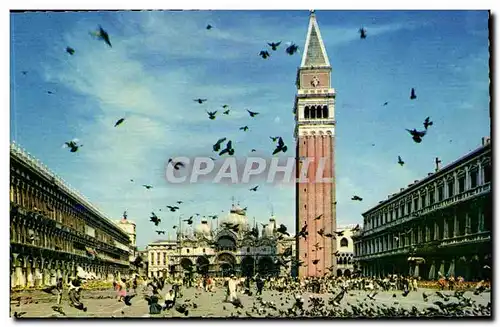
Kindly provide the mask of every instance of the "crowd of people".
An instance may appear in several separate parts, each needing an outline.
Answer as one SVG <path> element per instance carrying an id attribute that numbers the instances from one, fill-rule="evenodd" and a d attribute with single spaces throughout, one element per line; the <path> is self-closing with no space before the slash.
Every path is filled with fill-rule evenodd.
<path id="1" fill-rule="evenodd" d="M 130 300 L 141 293 L 149 304 L 149 313 L 154 315 L 173 308 L 187 315 L 189 311 L 185 305 L 178 304 L 177 300 L 183 297 L 183 289 L 195 287 L 198 291 L 209 292 L 215 292 L 221 289 L 225 290 L 225 302 L 231 303 L 236 307 L 242 306 L 238 294 L 245 294 L 251 296 L 261 296 L 264 289 L 280 292 L 295 292 L 295 294 L 311 293 L 322 294 L 333 294 L 340 290 L 334 303 L 340 303 L 345 293 L 352 290 L 373 292 L 378 291 L 402 291 L 404 296 L 413 291 L 417 291 L 419 278 L 397 275 L 389 275 L 383 278 L 358 276 L 346 277 L 313 277 L 300 279 L 289 276 L 264 276 L 257 274 L 251 277 L 239 277 L 232 275 L 225 277 L 204 276 L 192 274 L 182 275 L 178 274 L 173 276 L 148 278 L 144 276 L 134 275 L 130 278 L 121 278 L 113 281 L 113 287 L 116 294 L 116 299 L 128 306 L 132 305 Z M 81 300 L 82 285 L 86 282 L 85 276 L 81 274 L 70 280 L 68 287 L 68 297 L 70 306 L 83 311 L 88 310 Z M 437 283 L 441 289 L 447 289 L 452 290 L 462 284 L 464 278 L 451 276 L 441 276 Z M 52 307 L 56 311 L 61 312 L 61 302 L 63 295 L 64 281 L 60 278 L 54 286 L 45 289 L 46 292 L 56 295 L 57 306 Z M 484 291 L 490 283 L 483 281 L 476 285 L 476 290 Z M 301 301 L 297 300 L 296 306 L 300 306 Z"/>

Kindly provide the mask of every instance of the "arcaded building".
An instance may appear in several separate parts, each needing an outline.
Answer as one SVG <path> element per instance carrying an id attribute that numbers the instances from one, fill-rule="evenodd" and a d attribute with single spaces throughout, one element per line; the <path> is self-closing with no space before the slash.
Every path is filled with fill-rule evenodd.
<path id="1" fill-rule="evenodd" d="M 36 159 L 13 142 L 10 148 L 10 266 L 11 288 L 29 288 L 48 285 L 55 285 L 56 279 L 62 277 L 66 284 L 76 273 L 77 267 L 81 267 L 86 273 L 97 278 L 111 279 L 129 275 L 129 236 L 119 228 L 101 211 Z"/>
<path id="2" fill-rule="evenodd" d="M 364 223 L 361 231 L 354 235 L 355 260 L 365 276 L 381 276 L 391 273 L 410 275 L 432 280 L 438 278 L 438 273 L 456 277 L 461 276 L 468 280 L 475 280 L 486 277 L 489 272 L 482 268 L 486 265 L 492 267 L 492 152 L 489 138 L 483 138 L 482 146 L 441 169 L 437 164 L 436 171 L 402 189 L 363 214 Z"/>
<path id="3" fill-rule="evenodd" d="M 257 273 L 274 276 L 283 275 L 290 275 L 292 271 L 290 262 L 287 267 L 277 264 L 277 260 L 288 247 L 292 247 L 291 257 L 295 254 L 295 242 L 293 237 L 283 237 L 275 230 L 280 226 L 273 215 L 264 227 L 260 228 L 253 222 L 249 222 L 245 210 L 234 204 L 228 215 L 220 219 L 218 226 L 213 228 L 208 220 L 203 220 L 192 228 L 184 224 L 178 229 L 176 239 L 155 241 L 147 245 L 148 257 L 148 277 L 154 277 L 183 274 L 191 271 L 201 275 L 226 276 L 233 274 L 240 276 L 252 276 Z M 227 224 L 239 226 L 237 231 L 232 230 Z"/>
<path id="4" fill-rule="evenodd" d="M 330 269 L 336 273 L 336 259 L 334 255 L 336 251 L 336 242 L 332 238 L 320 236 L 317 232 L 321 229 L 328 234 L 336 230 L 335 186 L 335 172 L 334 168 L 335 152 L 335 117 L 334 113 L 335 97 L 335 92 L 331 84 L 331 75 L 332 69 L 321 36 L 315 13 L 311 12 L 309 23 L 301 64 L 298 69 L 296 83 L 297 89 L 294 110 L 296 124 L 294 134 L 296 140 L 297 174 L 298 181 L 296 185 L 296 234 L 307 224 L 308 238 L 298 237 L 297 242 L 297 259 L 305 263 L 298 270 L 299 277 L 322 276 L 329 274 Z M 321 220 L 314 219 L 322 214 Z"/>

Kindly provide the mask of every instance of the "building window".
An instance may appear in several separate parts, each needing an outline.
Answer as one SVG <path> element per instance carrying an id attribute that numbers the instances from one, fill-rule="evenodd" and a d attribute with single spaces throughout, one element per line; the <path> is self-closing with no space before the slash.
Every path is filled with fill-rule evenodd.
<path id="1" fill-rule="evenodd" d="M 442 201 L 444 197 L 444 188 L 442 185 L 438 187 L 438 201 Z"/>
<path id="2" fill-rule="evenodd" d="M 250 253 L 250 247 L 247 247 L 247 253 Z"/>
<path id="3" fill-rule="evenodd" d="M 429 205 L 433 205 L 435 201 L 434 195 L 434 191 L 430 191 L 429 194 Z"/>
<path id="4" fill-rule="evenodd" d="M 405 206 L 403 202 L 401 205 L 401 216 L 404 217 L 405 215 Z"/>
<path id="5" fill-rule="evenodd" d="M 163 264 L 166 265 L 167 261 L 166 257 L 166 253 L 163 253 Z"/>
<path id="6" fill-rule="evenodd" d="M 413 210 L 415 211 L 419 210 L 418 202 L 418 198 L 415 198 L 414 201 Z"/>
<path id="7" fill-rule="evenodd" d="M 310 110 L 308 106 L 306 106 L 304 110 L 304 117 L 305 119 L 309 119 L 310 114 Z"/>
<path id="8" fill-rule="evenodd" d="M 397 220 L 399 217 L 399 208 L 398 207 L 394 210 L 395 212 L 395 219 Z"/>
<path id="9" fill-rule="evenodd" d="M 323 118 L 327 118 L 329 117 L 328 108 L 327 106 L 323 106 Z"/>
<path id="10" fill-rule="evenodd" d="M 470 172 L 470 187 L 473 188 L 477 187 L 477 179 L 478 175 L 477 170 L 474 170 Z"/>
<path id="11" fill-rule="evenodd" d="M 190 253 L 190 250 L 188 249 L 186 249 L 186 253 L 190 254 L 188 253 Z"/>
<path id="12" fill-rule="evenodd" d="M 411 212 L 411 202 L 407 202 L 407 214 L 410 214 Z"/>
<path id="13" fill-rule="evenodd" d="M 421 196 L 422 208 L 425 208 L 426 206 L 426 194 L 425 194 Z"/>
<path id="14" fill-rule="evenodd" d="M 463 176 L 458 178 L 459 188 L 459 193 L 461 193 L 465 191 L 465 176 Z"/>
<path id="15" fill-rule="evenodd" d="M 312 108 L 311 106 L 310 113 L 310 119 L 316 119 L 316 111 L 314 105 Z"/>
<path id="16" fill-rule="evenodd" d="M 347 237 L 346 239 L 345 237 L 341 239 L 340 243 L 340 247 L 348 247 L 348 242 Z"/>
<path id="17" fill-rule="evenodd" d="M 204 247 L 202 251 L 204 253 L 206 253 L 206 249 Z"/>
<path id="18" fill-rule="evenodd" d="M 453 195 L 454 197 L 454 180 L 450 180 L 452 181 L 449 181 L 447 185 L 448 189 L 448 198 L 452 197 Z"/>
<path id="19" fill-rule="evenodd" d="M 484 166 L 484 183 L 488 183 L 491 182 L 491 164 L 489 163 Z"/>

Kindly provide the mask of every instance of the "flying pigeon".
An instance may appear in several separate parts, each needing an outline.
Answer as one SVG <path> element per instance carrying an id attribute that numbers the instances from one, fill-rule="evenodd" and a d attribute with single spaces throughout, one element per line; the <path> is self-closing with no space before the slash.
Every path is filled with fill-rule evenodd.
<path id="1" fill-rule="evenodd" d="M 433 123 L 434 122 L 430 121 L 430 117 L 427 117 L 424 122 L 423 124 L 426 130 L 428 129 L 428 127 L 433 125 Z"/>
<path id="2" fill-rule="evenodd" d="M 276 148 L 273 152 L 272 154 L 274 155 L 280 152 L 281 150 L 284 154 L 287 151 L 287 147 L 284 142 L 282 138 L 280 137 L 279 136 L 278 144 Z"/>
<path id="3" fill-rule="evenodd" d="M 69 47 L 67 47 L 66 50 L 67 53 L 71 55 L 72 55 L 76 52 L 75 51 L 73 48 Z"/>
<path id="4" fill-rule="evenodd" d="M 180 162 L 174 162 L 173 159 L 170 158 L 168 161 L 168 164 L 172 164 L 175 170 L 179 170 L 182 166 L 183 169 L 185 167 L 184 163 Z"/>
<path id="5" fill-rule="evenodd" d="M 359 29 L 360 37 L 361 39 L 365 39 L 367 35 L 366 32 L 367 31 L 363 28 L 361 28 Z"/>
<path id="6" fill-rule="evenodd" d="M 415 129 L 412 130 L 406 129 L 412 136 L 412 140 L 413 139 L 415 143 L 421 143 L 422 139 L 422 137 L 426 135 L 426 131 L 418 131 Z"/>
<path id="7" fill-rule="evenodd" d="M 105 43 L 109 45 L 109 47 L 112 47 L 109 37 L 108 33 L 99 25 L 99 27 L 98 31 L 92 32 L 91 34 L 99 38 L 100 39 L 102 39 Z"/>
<path id="8" fill-rule="evenodd" d="M 200 99 L 195 99 L 194 101 L 199 103 L 200 104 L 201 104 L 206 101 L 208 100 L 206 99 L 202 99 L 198 98 Z"/>
<path id="9" fill-rule="evenodd" d="M 174 212 L 179 209 L 180 209 L 179 207 L 175 206 L 171 206 L 167 205 L 166 207 L 172 212 Z"/>
<path id="10" fill-rule="evenodd" d="M 274 43 L 275 42 L 269 43 L 267 44 L 273 49 L 271 50 L 276 51 L 278 47 L 281 43 L 281 40 L 280 42 Z"/>
<path id="11" fill-rule="evenodd" d="M 186 222 L 187 222 L 188 225 L 192 225 L 193 223 L 193 221 L 192 216 L 188 219 L 182 220 Z"/>
<path id="12" fill-rule="evenodd" d="M 412 87 L 411 92 L 410 99 L 413 100 L 417 98 L 416 94 L 415 93 L 415 89 L 413 88 Z"/>
<path id="13" fill-rule="evenodd" d="M 222 112 L 224 113 L 222 114 L 229 115 L 230 109 L 228 109 Z"/>
<path id="14" fill-rule="evenodd" d="M 226 153 L 227 153 L 232 156 L 233 155 L 235 151 L 232 147 L 232 141 L 228 141 L 227 145 L 226 143 L 226 148 L 222 150 L 219 154 L 219 156 L 221 156 Z"/>
<path id="15" fill-rule="evenodd" d="M 149 189 L 153 188 L 153 186 L 144 184 L 145 185 L 141 185 L 144 187 L 149 190 Z"/>
<path id="16" fill-rule="evenodd" d="M 115 123 L 114 127 L 116 127 L 123 123 L 125 119 L 126 118 L 122 118 L 120 119 Z"/>
<path id="17" fill-rule="evenodd" d="M 153 212 L 152 211 L 152 216 L 150 218 L 150 222 L 152 222 L 156 225 L 154 226 L 158 226 L 161 221 L 161 219 L 157 217 L 155 213 Z"/>
<path id="18" fill-rule="evenodd" d="M 257 190 L 259 186 L 258 185 L 254 187 L 249 189 L 251 191 L 257 191 Z"/>
<path id="19" fill-rule="evenodd" d="M 249 129 L 248 126 L 242 126 L 244 127 L 240 127 L 239 130 L 247 131 Z"/>
<path id="20" fill-rule="evenodd" d="M 217 111 L 212 112 L 206 111 L 209 116 L 210 121 L 211 120 L 213 120 L 217 117 L 216 116 Z"/>
<path id="21" fill-rule="evenodd" d="M 219 139 L 213 146 L 213 151 L 218 152 L 220 150 L 221 146 L 222 143 L 226 141 L 226 137 Z"/>
<path id="22" fill-rule="evenodd" d="M 292 43 L 286 48 L 286 53 L 289 53 L 287 54 L 292 55 L 297 52 L 299 47 L 296 45 Z"/>
<path id="23" fill-rule="evenodd" d="M 253 112 L 247 109 L 248 114 L 249 112 L 250 117 L 254 117 L 260 113 L 256 112 Z"/>
<path id="24" fill-rule="evenodd" d="M 165 234 L 165 231 L 157 230 L 156 231 L 156 232 L 159 236 L 161 234 Z"/>
<path id="25" fill-rule="evenodd" d="M 318 216 L 314 219 L 317 220 L 322 219 L 320 218 L 324 215 L 322 214 Z"/>
<path id="26" fill-rule="evenodd" d="M 261 52 L 260 50 L 259 56 L 260 56 L 264 59 L 268 59 L 266 58 L 270 57 L 270 55 L 268 51 L 266 51 L 262 50 Z"/>
<path id="27" fill-rule="evenodd" d="M 387 106 L 389 102 L 384 102 L 383 106 Z"/>
<path id="28" fill-rule="evenodd" d="M 68 142 L 65 142 L 63 146 L 64 147 L 70 148 L 70 152 L 77 152 L 79 148 L 83 146 L 84 145 L 78 145 L 77 143 L 79 142 L 78 139 L 74 139 Z"/>
<path id="29" fill-rule="evenodd" d="M 405 163 L 399 155 L 398 158 L 398 165 L 399 163 L 402 167 Z"/>
<path id="30" fill-rule="evenodd" d="M 351 199 L 351 200 L 356 201 L 361 201 L 364 200 L 360 197 L 356 195 L 354 195 Z"/>

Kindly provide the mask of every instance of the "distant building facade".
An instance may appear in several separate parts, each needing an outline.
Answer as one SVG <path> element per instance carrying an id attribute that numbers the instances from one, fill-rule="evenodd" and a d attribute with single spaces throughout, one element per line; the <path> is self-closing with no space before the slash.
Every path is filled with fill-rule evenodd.
<path id="1" fill-rule="evenodd" d="M 129 260 L 132 261 L 136 258 L 137 253 L 136 236 L 136 223 L 128 219 L 126 212 L 125 212 L 121 220 L 115 221 L 118 227 L 128 235 L 130 240 L 130 251 Z"/>
<path id="2" fill-rule="evenodd" d="M 354 245 L 352 237 L 353 233 L 354 235 L 353 229 L 357 225 L 348 225 L 337 228 L 337 232 L 343 232 L 342 236 L 336 236 L 336 246 L 338 253 L 336 256 L 337 266 L 336 276 L 342 276 L 349 277 L 353 275 L 354 271 Z"/>
<path id="3" fill-rule="evenodd" d="M 207 220 L 203 220 L 193 229 L 189 227 L 184 229 L 180 226 L 175 240 L 161 240 L 150 243 L 147 247 L 148 255 L 148 277 L 187 273 L 192 271 L 202 275 L 206 274 L 216 276 L 227 276 L 233 273 L 240 276 L 253 276 L 256 272 L 267 275 L 291 274 L 291 264 L 286 268 L 281 265 L 277 264 L 277 259 L 287 247 L 292 247 L 292 257 L 295 253 L 295 239 L 291 237 L 282 237 L 276 232 L 277 227 L 275 218 L 271 217 L 268 223 L 264 225 L 260 233 L 257 226 L 252 227 L 248 222 L 245 210 L 233 205 L 228 216 L 222 219 L 218 228 L 212 229 Z M 229 226 L 239 226 L 237 231 L 232 230 Z"/>
<path id="4" fill-rule="evenodd" d="M 81 267 L 86 273 L 97 278 L 118 278 L 122 275 L 127 275 L 129 271 L 129 237 L 98 209 L 33 157 L 15 144 L 10 145 L 10 265 L 11 288 L 26 288 L 49 285 L 55 285 L 56 279 L 61 277 L 66 283 L 72 277 L 76 275 L 77 267 Z"/>
<path id="5" fill-rule="evenodd" d="M 492 203 L 491 146 L 489 138 L 484 138 L 481 147 L 443 168 L 439 169 L 439 162 L 436 157 L 436 171 L 420 181 L 416 181 L 363 214 L 364 223 L 361 231 L 354 235 L 355 261 L 361 268 L 364 275 L 373 276 L 381 276 L 391 273 L 410 275 L 432 280 L 438 278 L 438 272 L 444 275 L 461 276 L 468 280 L 473 280 L 485 277 L 486 272 L 481 268 L 485 265 L 492 266 Z"/>

